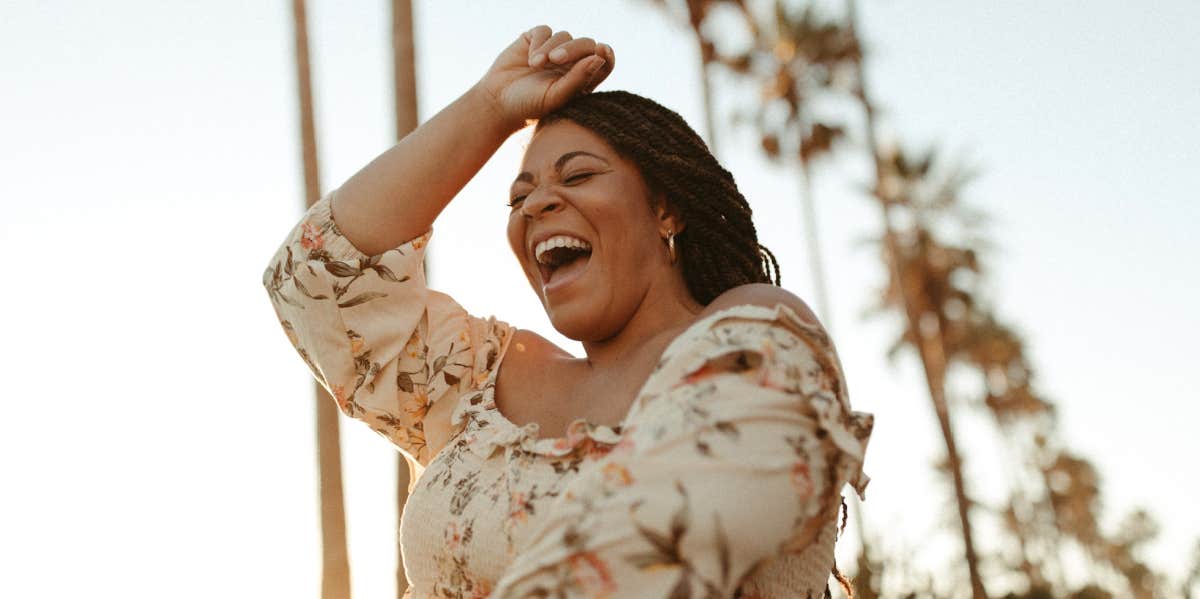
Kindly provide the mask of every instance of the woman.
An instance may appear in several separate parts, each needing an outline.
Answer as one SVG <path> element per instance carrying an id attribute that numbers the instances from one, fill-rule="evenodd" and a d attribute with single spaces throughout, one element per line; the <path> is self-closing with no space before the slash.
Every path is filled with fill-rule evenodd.
<path id="1" fill-rule="evenodd" d="M 726 172 L 678 115 L 644 98 L 621 92 L 590 93 L 613 69 L 612 48 L 539 25 L 507 47 L 479 83 L 312 208 L 278 252 L 264 280 L 290 341 L 347 415 L 363 420 L 425 468 L 412 491 L 401 524 L 404 559 L 413 597 L 819 597 L 827 588 L 842 485 L 850 482 L 860 493 L 867 479 L 860 471 L 871 417 L 850 411 L 838 360 L 826 335 L 802 301 L 770 283 L 770 255 L 758 245 L 749 207 Z M 512 188 L 507 233 L 512 249 L 556 329 L 583 344 L 587 357 L 576 358 L 532 332 L 468 315 L 452 299 L 423 286 L 422 251 L 436 216 L 509 135 L 533 119 L 540 119 Z"/>

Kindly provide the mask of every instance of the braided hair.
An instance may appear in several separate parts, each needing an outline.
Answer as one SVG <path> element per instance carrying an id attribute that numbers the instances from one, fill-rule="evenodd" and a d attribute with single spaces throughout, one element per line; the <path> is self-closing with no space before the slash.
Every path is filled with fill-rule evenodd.
<path id="1" fill-rule="evenodd" d="M 685 230 L 676 235 L 677 253 L 689 291 L 696 301 L 705 306 L 726 290 L 748 283 L 780 283 L 780 270 L 774 255 L 758 242 L 750 205 L 738 189 L 731 173 L 721 166 L 698 134 L 675 112 L 647 98 L 624 91 L 607 91 L 582 95 L 540 119 L 538 129 L 560 120 L 571 121 L 597 134 L 620 155 L 634 163 L 651 190 L 665 195 L 670 206 L 676 210 L 686 224 Z"/>

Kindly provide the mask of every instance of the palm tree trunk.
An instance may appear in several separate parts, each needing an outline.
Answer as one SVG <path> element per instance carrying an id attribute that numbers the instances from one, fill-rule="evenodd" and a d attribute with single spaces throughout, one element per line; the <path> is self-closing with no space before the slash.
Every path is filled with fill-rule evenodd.
<path id="1" fill-rule="evenodd" d="M 412 4 L 411 0 L 392 0 L 392 30 L 394 90 L 394 104 L 396 123 L 396 139 L 401 139 L 418 126 L 417 88 L 416 84 L 414 30 Z"/>
<path id="2" fill-rule="evenodd" d="M 952 477 L 973 599 L 988 599 L 979 570 L 977 554 L 974 545 L 969 515 L 970 504 L 966 494 L 961 460 L 953 432 L 944 391 L 944 377 L 946 370 L 946 359 L 941 342 L 941 322 L 934 331 L 922 330 L 934 327 L 922 327 L 922 318 L 928 315 L 919 312 L 914 302 L 908 301 L 907 293 L 910 287 L 902 277 L 903 272 L 900 267 L 902 256 L 886 198 L 879 197 L 885 227 L 884 238 L 892 278 L 898 284 L 908 326 L 917 345 L 931 399 L 947 451 L 947 458 Z M 876 180 L 876 194 L 882 194 L 883 158 L 877 145 L 875 111 L 868 94 L 862 57 L 857 61 L 858 97 L 864 111 L 867 144 L 873 157 Z M 855 0 L 847 0 L 848 30 L 856 37 L 857 13 Z"/>
<path id="3" fill-rule="evenodd" d="M 417 127 L 418 119 L 415 67 L 414 30 L 411 0 L 393 0 L 391 4 L 392 12 L 392 34 L 394 89 L 394 112 L 396 123 L 396 140 L 401 139 Z M 408 460 L 398 454 L 397 475 L 397 523 L 401 520 L 408 494 L 408 487 L 415 474 Z M 398 534 L 396 580 L 397 597 L 402 599 L 408 586 Z"/>
<path id="4" fill-rule="evenodd" d="M 831 332 L 831 323 L 830 302 L 819 237 L 815 203 L 815 196 L 812 183 L 813 173 L 807 161 L 801 160 L 800 164 L 801 186 L 801 202 L 803 209 L 810 266 L 816 297 L 818 313 L 826 329 Z"/>
<path id="5" fill-rule="evenodd" d="M 706 43 L 697 30 L 696 36 L 702 57 L 700 64 L 700 80 L 707 141 L 708 149 L 714 156 L 718 156 L 717 135 L 712 98 L 711 71 L 709 64 L 705 57 L 707 51 Z"/>
<path id="6" fill-rule="evenodd" d="M 717 146 L 717 133 L 712 102 L 712 88 L 710 79 L 711 71 L 708 67 L 712 57 L 712 45 L 700 31 L 704 16 L 704 2 L 693 0 L 687 0 L 689 24 L 694 34 L 700 58 L 700 78 L 707 143 L 710 151 L 714 156 L 718 155 Z"/>
<path id="7" fill-rule="evenodd" d="M 320 517 L 322 544 L 322 599 L 350 599 L 350 585 L 344 503 L 342 486 L 338 413 L 333 400 L 323 388 L 315 384 Z M 304 0 L 293 0 L 295 48 L 300 114 L 306 207 L 315 203 L 321 198 L 308 48 L 306 9 Z"/>
<path id="8" fill-rule="evenodd" d="M 813 173 L 808 161 L 800 160 L 801 187 L 802 193 L 801 202 L 803 206 L 808 250 L 817 306 L 817 313 L 828 333 L 832 336 L 832 303 L 830 298 L 818 231 L 818 222 L 815 206 L 815 195 L 813 191 Z M 870 552 L 860 498 L 854 493 L 850 493 L 850 504 L 860 545 L 861 557 L 858 561 L 860 570 L 855 577 L 861 577 L 869 593 L 873 593 L 870 570 L 862 571 L 871 565 Z"/>

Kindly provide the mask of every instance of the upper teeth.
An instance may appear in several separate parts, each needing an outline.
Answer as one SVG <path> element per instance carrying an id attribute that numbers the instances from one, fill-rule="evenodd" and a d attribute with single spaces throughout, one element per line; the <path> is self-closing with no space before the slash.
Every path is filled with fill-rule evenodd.
<path id="1" fill-rule="evenodd" d="M 568 247 L 577 248 L 591 251 L 591 245 L 587 242 L 578 238 L 565 235 L 556 235 L 537 244 L 535 248 L 535 255 L 538 262 L 543 264 L 547 264 L 547 254 L 550 250 L 561 247 Z"/>

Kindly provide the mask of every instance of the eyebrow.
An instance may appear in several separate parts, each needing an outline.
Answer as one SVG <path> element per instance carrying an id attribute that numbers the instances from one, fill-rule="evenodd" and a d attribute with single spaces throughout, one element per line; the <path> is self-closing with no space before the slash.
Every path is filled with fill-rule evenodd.
<path id="1" fill-rule="evenodd" d="M 571 159 L 581 155 L 589 156 L 600 160 L 608 164 L 608 161 L 602 157 L 582 150 L 579 150 L 566 153 L 562 155 L 555 161 L 554 165 L 555 171 L 561 171 L 562 167 Z M 519 174 L 514 181 L 514 184 L 520 182 L 533 183 L 533 174 L 525 170 Z"/>

